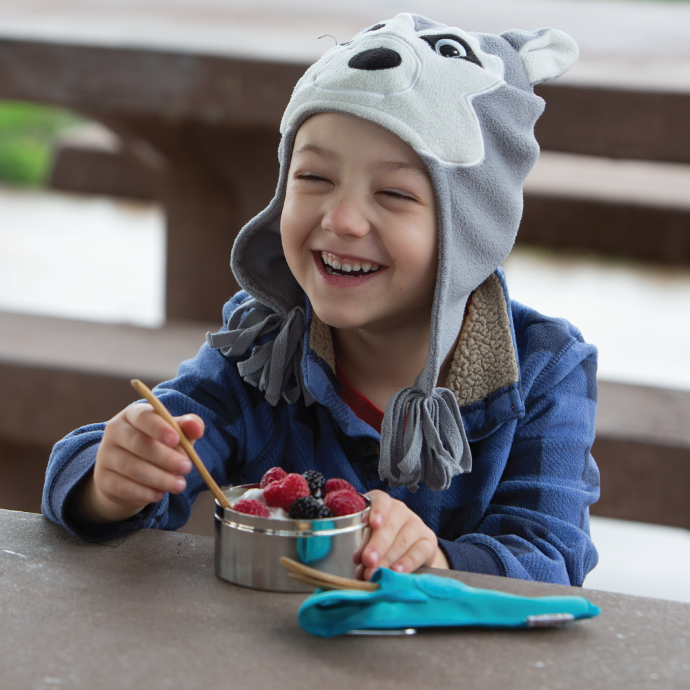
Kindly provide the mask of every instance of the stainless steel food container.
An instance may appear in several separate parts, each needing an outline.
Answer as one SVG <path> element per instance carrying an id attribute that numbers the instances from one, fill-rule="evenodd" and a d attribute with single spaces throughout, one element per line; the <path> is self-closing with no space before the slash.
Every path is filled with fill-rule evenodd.
<path id="1" fill-rule="evenodd" d="M 278 561 L 283 555 L 325 572 L 346 577 L 354 577 L 356 568 L 351 557 L 362 541 L 369 504 L 366 498 L 367 506 L 364 511 L 353 515 L 309 521 L 293 519 L 278 520 L 250 515 L 224 508 L 216 501 L 215 522 L 215 572 L 218 577 L 235 584 L 262 590 L 288 592 L 309 592 L 314 590 L 288 577 L 287 571 Z M 223 492 L 231 503 L 249 489 L 259 487 L 253 484 L 233 487 Z"/>

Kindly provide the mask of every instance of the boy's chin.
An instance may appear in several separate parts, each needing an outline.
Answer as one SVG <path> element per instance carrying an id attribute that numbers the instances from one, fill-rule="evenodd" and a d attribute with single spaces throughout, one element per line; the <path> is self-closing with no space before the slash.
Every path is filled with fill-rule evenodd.
<path id="1" fill-rule="evenodd" d="M 314 308 L 315 313 L 321 321 L 332 328 L 339 330 L 349 330 L 365 327 L 370 322 L 360 313 L 343 313 L 341 309 L 336 310 L 331 308 Z"/>
<path id="2" fill-rule="evenodd" d="M 330 308 L 320 309 L 314 308 L 315 313 L 321 321 L 335 330 L 346 331 L 361 330 L 373 333 L 389 333 L 395 331 L 401 326 L 400 321 L 405 320 L 395 316 L 387 316 L 371 313 L 365 313 L 362 309 L 355 312 L 345 312 L 339 309 L 337 310 Z"/>

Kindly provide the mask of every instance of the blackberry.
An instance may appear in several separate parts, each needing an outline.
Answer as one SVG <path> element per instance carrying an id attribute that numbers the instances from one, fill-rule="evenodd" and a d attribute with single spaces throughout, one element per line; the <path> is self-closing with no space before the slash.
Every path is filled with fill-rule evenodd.
<path id="1" fill-rule="evenodd" d="M 307 480 L 311 495 L 317 498 L 323 497 L 323 488 L 326 481 L 324 476 L 319 471 L 311 470 L 304 473 L 303 477 Z"/>
<path id="2" fill-rule="evenodd" d="M 316 519 L 332 517 L 332 513 L 330 509 L 312 495 L 306 497 L 302 497 L 294 501 L 291 506 L 289 512 L 289 518 L 298 519 Z"/>

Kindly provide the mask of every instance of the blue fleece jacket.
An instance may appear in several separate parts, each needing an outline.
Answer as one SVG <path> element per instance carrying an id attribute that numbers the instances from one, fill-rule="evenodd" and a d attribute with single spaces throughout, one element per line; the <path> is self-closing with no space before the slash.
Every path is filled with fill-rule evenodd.
<path id="1" fill-rule="evenodd" d="M 599 474 L 590 452 L 594 437 L 596 405 L 596 349 L 584 341 L 579 331 L 564 320 L 545 317 L 509 298 L 501 269 L 495 273 L 504 293 L 510 333 L 518 369 L 518 380 L 498 388 L 482 399 L 460 408 L 473 457 L 472 471 L 455 477 L 447 491 L 430 491 L 424 484 L 413 494 L 405 487 L 390 489 L 378 478 L 378 433 L 359 418 L 341 401 L 338 383 L 330 367 L 311 346 L 308 338 L 312 313 L 307 303 L 307 330 L 302 364 L 305 380 L 317 403 L 306 407 L 301 397 L 295 405 L 282 400 L 272 408 L 259 390 L 242 381 L 233 359 L 203 345 L 196 357 L 181 364 L 177 377 L 156 387 L 155 393 L 173 414 L 197 413 L 204 420 L 207 431 L 194 447 L 219 485 L 255 483 L 274 465 L 299 474 L 313 468 L 327 476 L 345 478 L 361 492 L 380 488 L 410 506 L 436 534 L 453 569 L 580 586 L 599 557 L 589 537 L 589 506 L 599 498 Z M 76 486 L 91 473 L 105 424 L 93 424 L 77 430 L 55 445 L 47 470 L 42 509 L 47 517 L 86 541 L 109 540 L 137 528 L 179 529 L 188 520 L 193 502 L 205 485 L 195 469 L 189 474 L 187 490 L 181 495 L 168 495 L 129 520 L 107 525 L 76 524 L 67 518 L 65 503 Z M 224 322 L 249 296 L 241 291 L 224 306 Z"/>

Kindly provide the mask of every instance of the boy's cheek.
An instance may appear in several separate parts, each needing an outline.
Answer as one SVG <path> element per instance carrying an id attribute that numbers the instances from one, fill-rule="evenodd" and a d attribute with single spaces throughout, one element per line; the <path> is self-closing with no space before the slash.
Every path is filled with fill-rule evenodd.
<path id="1" fill-rule="evenodd" d="M 306 218 L 300 223 L 294 218 L 294 214 L 290 213 L 288 208 L 285 208 L 281 217 L 280 232 L 283 251 L 292 271 L 291 260 L 293 263 L 297 256 L 301 255 L 306 241 L 309 235 L 308 228 L 308 224 L 304 222 Z"/>

